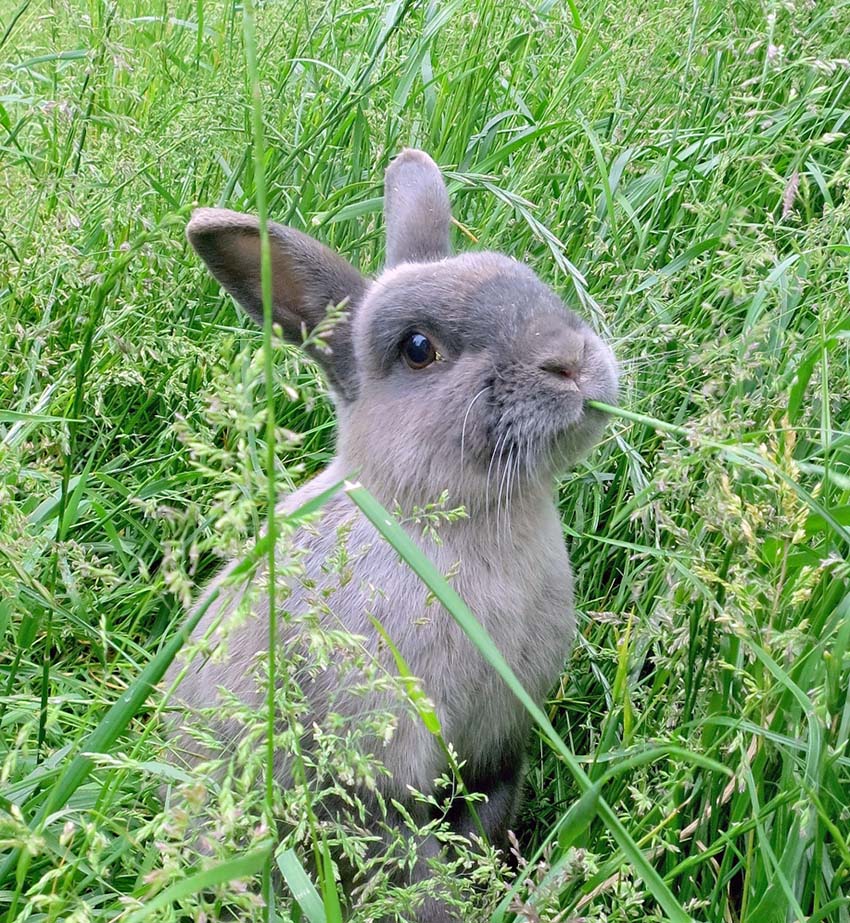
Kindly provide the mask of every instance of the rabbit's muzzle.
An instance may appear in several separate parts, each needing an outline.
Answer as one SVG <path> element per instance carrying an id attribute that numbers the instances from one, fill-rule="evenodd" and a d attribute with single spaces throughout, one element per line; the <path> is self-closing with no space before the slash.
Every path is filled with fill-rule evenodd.
<path id="1" fill-rule="evenodd" d="M 617 371 L 612 352 L 589 327 L 566 322 L 560 317 L 538 325 L 527 333 L 522 344 L 514 344 L 513 360 L 498 364 L 487 382 L 489 398 L 485 412 L 489 415 L 486 457 L 496 452 L 496 459 L 511 458 L 516 471 L 530 477 L 550 477 L 582 456 L 599 435 L 603 422 L 600 414 L 588 407 L 587 401 L 596 400 L 613 403 L 617 396 Z"/>

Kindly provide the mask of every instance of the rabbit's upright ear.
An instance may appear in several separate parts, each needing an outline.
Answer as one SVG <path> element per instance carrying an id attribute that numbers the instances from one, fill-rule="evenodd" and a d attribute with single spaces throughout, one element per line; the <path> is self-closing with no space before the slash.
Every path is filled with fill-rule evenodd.
<path id="1" fill-rule="evenodd" d="M 268 226 L 272 264 L 273 316 L 289 340 L 299 344 L 325 319 L 329 308 L 345 303 L 347 310 L 355 309 L 365 290 L 366 282 L 357 270 L 339 256 L 314 239 L 294 229 L 269 222 Z M 255 321 L 263 324 L 263 311 L 261 284 L 261 250 L 259 220 L 255 217 L 222 209 L 204 209 L 195 211 L 187 228 L 187 237 L 215 277 Z M 308 347 L 311 356 L 323 367 L 330 385 L 341 397 L 349 401 L 357 395 L 357 376 L 349 320 L 341 319 L 331 326 L 328 333 L 321 338 L 330 350 Z"/>
<path id="2" fill-rule="evenodd" d="M 440 170 L 432 159 L 420 150 L 406 149 L 394 160 L 386 171 L 384 189 L 384 208 L 387 239 L 386 264 L 388 268 L 404 262 L 419 262 L 438 261 L 450 255 L 449 234 L 451 219 L 449 198 Z"/>

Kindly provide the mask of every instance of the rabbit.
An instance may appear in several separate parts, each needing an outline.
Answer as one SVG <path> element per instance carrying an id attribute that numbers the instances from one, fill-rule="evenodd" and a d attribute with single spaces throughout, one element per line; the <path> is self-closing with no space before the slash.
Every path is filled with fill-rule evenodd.
<path id="1" fill-rule="evenodd" d="M 616 402 L 619 370 L 611 349 L 524 264 L 496 252 L 450 253 L 450 199 L 439 168 L 425 152 L 406 148 L 388 167 L 385 177 L 386 266 L 374 281 L 365 278 L 343 258 L 299 230 L 270 223 L 274 319 L 288 340 L 299 345 L 325 318 L 329 307 L 344 304 L 348 310 L 324 338 L 325 348 L 308 341 L 307 351 L 323 370 L 338 417 L 336 453 L 330 466 L 280 503 L 281 511 L 292 511 L 353 474 L 383 505 L 409 510 L 432 502 L 445 493 L 467 513 L 441 526 L 439 543 L 409 523 L 404 528 L 453 583 L 535 701 L 542 702 L 562 673 L 575 630 L 571 570 L 555 499 L 555 478 L 585 455 L 603 433 L 604 416 L 587 401 Z M 354 578 L 335 588 L 326 602 L 338 624 L 364 638 L 366 647 L 394 673 L 393 661 L 368 615 L 377 618 L 421 685 L 462 765 L 466 788 L 487 797 L 476 805 L 479 819 L 491 843 L 504 847 L 519 805 L 530 720 L 526 711 L 457 625 L 360 512 L 343 490 L 324 504 L 319 522 L 299 529 L 294 539 L 313 584 L 291 586 L 285 606 L 289 613 L 306 608 L 326 577 L 322 566 L 335 549 L 341 524 L 346 524 Z M 259 220 L 224 209 L 201 208 L 192 213 L 187 238 L 220 284 L 256 322 L 262 323 Z M 249 666 L 267 647 L 269 604 L 262 594 L 249 617 L 229 632 L 225 658 L 195 658 L 177 684 L 175 697 L 186 711 L 215 706 L 223 689 L 251 707 L 262 708 L 265 693 Z M 403 717 L 378 754 L 387 771 L 377 782 L 386 805 L 393 799 L 420 821 L 429 819 L 408 788 L 429 794 L 447 768 L 445 750 L 419 719 Z M 311 724 L 324 718 L 332 692 L 341 700 L 334 705 L 355 720 L 365 701 L 340 689 L 339 674 L 331 667 L 305 682 Z M 197 638 L 238 603 L 247 585 L 223 587 L 221 576 L 211 586 L 221 592 L 194 632 Z M 447 903 L 430 896 L 417 911 L 417 923 L 444 923 L 456 919 Z M 427 861 L 440 847 L 429 840 L 422 843 L 413 879 L 428 877 Z M 223 718 L 210 731 L 232 745 L 240 729 Z M 291 761 L 283 757 L 275 767 L 279 785 L 292 783 Z M 451 821 L 464 834 L 476 829 L 467 811 Z M 175 661 L 165 681 L 177 681 L 183 664 Z M 295 639 L 282 635 L 281 657 Z"/>

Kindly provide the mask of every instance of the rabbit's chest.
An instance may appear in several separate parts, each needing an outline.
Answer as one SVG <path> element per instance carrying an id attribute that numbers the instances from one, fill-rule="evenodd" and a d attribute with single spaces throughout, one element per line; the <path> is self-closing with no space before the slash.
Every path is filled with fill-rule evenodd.
<path id="1" fill-rule="evenodd" d="M 539 703 L 556 682 L 564 666 L 574 632 L 571 571 L 558 526 L 557 534 L 544 534 L 527 543 L 502 552 L 470 546 L 440 548 L 438 559 L 444 572 L 457 567 L 456 588 L 527 691 Z M 414 673 L 421 678 L 426 692 L 435 702 L 446 740 L 452 743 L 474 772 L 487 772 L 487 766 L 497 763 L 504 753 L 523 749 L 531 722 L 526 711 L 504 681 L 445 610 L 433 605 L 426 607 L 406 638 L 407 658 Z"/>

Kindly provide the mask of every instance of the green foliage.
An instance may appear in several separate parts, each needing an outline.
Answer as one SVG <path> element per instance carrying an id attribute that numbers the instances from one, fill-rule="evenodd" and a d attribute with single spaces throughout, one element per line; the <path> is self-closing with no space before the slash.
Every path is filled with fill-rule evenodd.
<path id="1" fill-rule="evenodd" d="M 208 919 L 226 904 L 260 920 L 259 869 L 271 862 L 266 833 L 236 816 L 231 789 L 225 823 L 251 846 L 187 867 L 184 818 L 164 818 L 158 788 L 166 780 L 191 789 L 197 780 L 162 762 L 150 684 L 172 655 L 186 602 L 228 556 L 242 555 L 252 567 L 270 548 L 258 541 L 270 494 L 296 486 L 331 457 L 334 419 L 313 366 L 244 324 L 184 245 L 183 226 L 195 203 L 256 211 L 264 191 L 269 216 L 310 231 L 370 272 L 381 265 L 381 176 L 390 157 L 404 144 L 425 147 L 447 171 L 460 245 L 500 249 L 526 260 L 613 341 L 623 366 L 624 408 L 601 448 L 560 486 L 564 526 L 575 564 L 581 635 L 534 740 L 525 809 L 515 844 L 518 873 L 457 843 L 464 867 L 500 901 L 494 920 L 663 920 L 667 892 L 696 920 L 850 922 L 850 573 L 847 562 L 850 521 L 850 208 L 848 3 L 795 0 L 780 4 L 479 2 L 265 3 L 256 11 L 256 60 L 246 49 L 242 8 L 199 0 L 139 8 L 137 3 L 0 4 L 0 165 L 0 633 L 0 907 L 10 920 Z M 273 864 L 283 877 L 273 908 L 280 919 L 339 919 L 329 854 L 296 790 L 286 804 L 305 822 Z M 393 891 L 379 872 L 361 907 L 390 908 Z M 268 439 L 264 366 L 275 362 L 274 439 Z M 425 508 L 410 525 L 438 532 L 441 512 Z M 263 145 L 251 98 L 259 86 Z M 260 790 L 253 805 L 262 819 L 268 796 Z"/>

